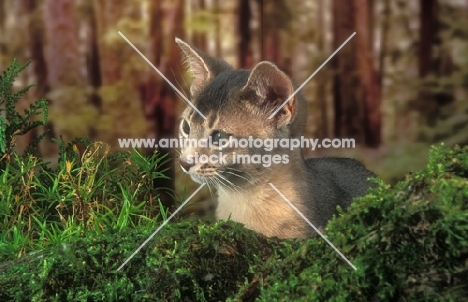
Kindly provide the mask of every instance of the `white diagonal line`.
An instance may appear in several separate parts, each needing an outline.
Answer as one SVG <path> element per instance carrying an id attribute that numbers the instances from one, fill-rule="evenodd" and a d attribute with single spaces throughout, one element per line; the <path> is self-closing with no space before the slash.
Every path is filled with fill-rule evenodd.
<path id="1" fill-rule="evenodd" d="M 331 60 L 341 48 L 345 46 L 345 45 L 356 33 L 355 31 L 334 53 L 332 53 L 330 57 L 310 76 L 308 77 L 306 81 L 293 92 L 289 98 L 268 117 L 268 119 L 272 119 L 278 112 L 282 108 L 284 107 L 287 102 L 293 98 L 295 94 L 297 94 L 302 87 L 317 73 L 321 70 L 321 68 Z"/>
<path id="2" fill-rule="evenodd" d="M 355 270 L 357 270 L 357 268 L 339 251 L 322 233 L 304 216 L 287 198 L 271 183 L 268 184 L 288 203 L 305 221 L 323 238 L 340 256 Z"/>
<path id="3" fill-rule="evenodd" d="M 161 77 L 179 94 L 185 101 L 205 119 L 207 118 L 193 105 L 193 104 L 188 98 L 171 83 L 167 77 L 165 77 L 163 73 L 159 71 L 159 69 L 154 66 L 151 61 L 144 56 L 136 47 L 133 43 L 126 38 L 119 30 L 118 32 L 126 41 L 133 48 Z"/>
<path id="4" fill-rule="evenodd" d="M 189 197 L 187 199 L 170 217 L 165 220 L 163 224 L 144 241 L 134 252 L 131 256 L 127 258 L 127 260 L 116 270 L 119 271 L 138 253 L 155 235 L 167 224 L 167 222 L 170 220 L 186 205 L 188 201 L 190 201 L 193 197 L 201 188 L 205 186 L 205 183 L 202 183 L 199 188 Z"/>

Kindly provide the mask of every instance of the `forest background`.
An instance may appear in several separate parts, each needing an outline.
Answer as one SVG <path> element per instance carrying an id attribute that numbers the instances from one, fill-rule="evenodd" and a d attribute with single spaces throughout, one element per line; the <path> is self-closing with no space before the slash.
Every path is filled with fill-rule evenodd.
<path id="1" fill-rule="evenodd" d="M 18 87 L 33 83 L 38 83 L 19 104 L 20 112 L 36 99 L 44 97 L 49 101 L 49 121 L 45 128 L 53 130 L 40 146 L 43 157 L 55 162 L 59 150 L 50 138 L 62 136 L 67 143 L 76 137 L 88 137 L 93 141 L 103 141 L 118 151 L 118 138 L 152 138 L 177 137 L 178 116 L 186 104 L 173 90 L 117 32 L 124 34 L 166 77 L 188 96 L 190 79 L 181 61 L 181 54 L 173 38 L 178 37 L 214 56 L 222 57 L 236 68 L 251 68 L 262 60 L 273 61 L 300 86 L 354 31 L 356 35 L 300 90 L 308 102 L 308 120 L 306 136 L 312 138 L 354 138 L 358 146 L 354 149 L 320 149 L 313 152 L 305 151 L 307 156 L 345 156 L 359 159 L 386 181 L 393 183 L 406 173 L 420 168 L 426 163 L 429 145 L 442 143 L 468 145 L 468 0 L 351 0 L 347 1 L 331 0 L 300 1 L 296 0 L 238 0 L 234 1 L 206 0 L 129 0 L 123 1 L 101 0 L 0 0 L 0 71 L 6 70 L 15 57 L 21 65 L 32 59 L 32 64 L 16 83 Z M 181 175 L 176 150 L 158 150 L 174 159 L 168 163 L 170 179 L 160 181 L 157 186 L 182 190 L 196 187 L 187 176 Z M 20 151 L 44 130 L 39 129 L 17 139 L 16 146 Z M 210 195 L 199 195 L 198 200 L 206 199 Z"/>

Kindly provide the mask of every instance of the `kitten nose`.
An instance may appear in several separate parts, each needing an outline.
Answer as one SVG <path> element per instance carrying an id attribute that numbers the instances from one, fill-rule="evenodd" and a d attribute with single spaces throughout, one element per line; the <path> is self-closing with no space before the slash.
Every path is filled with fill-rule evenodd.
<path id="1" fill-rule="evenodd" d="M 194 166 L 194 162 L 193 161 L 191 162 L 190 163 L 184 160 L 180 159 L 180 165 L 183 171 L 187 173 L 190 169 L 190 168 Z"/>

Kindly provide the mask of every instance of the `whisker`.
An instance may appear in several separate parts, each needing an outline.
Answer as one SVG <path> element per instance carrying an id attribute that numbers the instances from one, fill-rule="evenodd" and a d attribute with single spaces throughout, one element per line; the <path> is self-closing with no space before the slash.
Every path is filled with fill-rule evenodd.
<path id="1" fill-rule="evenodd" d="M 243 193 L 247 192 L 242 188 L 236 185 L 230 181 L 222 175 L 220 173 L 216 173 L 215 178 L 220 178 L 218 179 L 219 181 L 223 180 L 229 184 L 231 188 L 239 194 L 245 201 L 246 199 Z M 225 187 L 227 187 L 226 185 Z M 241 192 L 242 191 L 244 192 Z"/>
<path id="2" fill-rule="evenodd" d="M 245 180 L 250 184 L 255 185 L 255 182 L 248 178 L 241 175 L 240 173 L 241 173 L 243 173 L 243 172 L 237 169 L 236 169 L 229 167 L 224 167 L 227 169 L 235 171 L 239 173 L 238 173 L 227 171 L 221 171 L 221 172 L 230 174 L 237 177 L 241 178 Z M 248 177 L 248 174 L 247 175 Z"/>
<path id="3" fill-rule="evenodd" d="M 222 173 L 225 173 L 230 174 L 237 177 L 241 178 L 245 180 L 251 184 L 253 185 L 254 183 L 252 181 L 245 177 L 236 173 L 228 171 L 222 171 Z"/>
<path id="4" fill-rule="evenodd" d="M 211 186 L 212 185 L 214 185 L 209 181 L 211 180 L 207 179 L 206 182 L 210 195 L 212 199 L 216 199 L 215 198 L 213 194 L 213 192 Z"/>

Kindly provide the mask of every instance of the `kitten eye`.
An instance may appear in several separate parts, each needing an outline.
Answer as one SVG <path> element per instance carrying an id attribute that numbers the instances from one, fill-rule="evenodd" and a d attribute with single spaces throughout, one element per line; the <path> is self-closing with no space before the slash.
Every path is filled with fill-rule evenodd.
<path id="1" fill-rule="evenodd" d="M 191 134 L 190 133 L 190 126 L 188 122 L 184 119 L 182 122 L 181 128 L 183 133 L 187 135 Z"/>
<path id="2" fill-rule="evenodd" d="M 216 130 L 212 132 L 212 141 L 214 145 L 219 145 L 219 141 L 222 139 L 228 140 L 232 135 L 222 131 Z"/>

